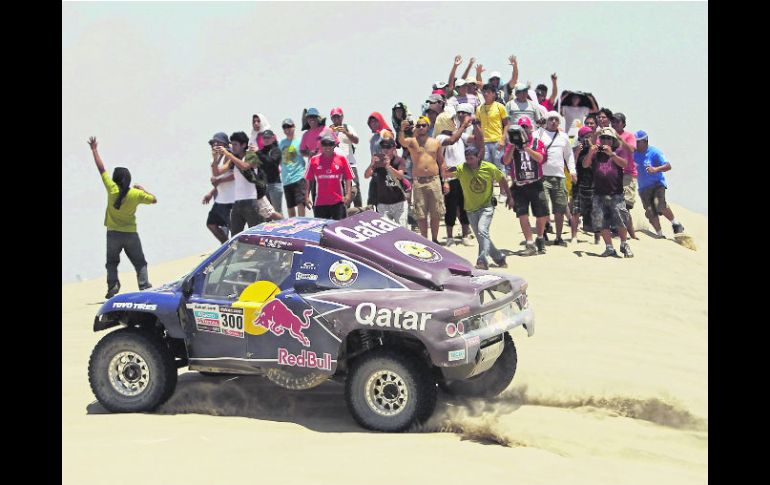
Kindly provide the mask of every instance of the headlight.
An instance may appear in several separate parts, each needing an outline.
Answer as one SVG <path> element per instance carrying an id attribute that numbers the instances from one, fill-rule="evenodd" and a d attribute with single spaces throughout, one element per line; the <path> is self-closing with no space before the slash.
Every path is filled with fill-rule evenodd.
<path id="1" fill-rule="evenodd" d="M 466 333 L 482 328 L 498 325 L 504 325 L 515 317 L 522 307 L 519 305 L 519 299 L 516 299 L 517 305 L 509 304 L 499 309 L 480 315 L 471 316 L 460 321 L 464 324 Z M 524 299 L 526 304 L 526 295 Z"/>

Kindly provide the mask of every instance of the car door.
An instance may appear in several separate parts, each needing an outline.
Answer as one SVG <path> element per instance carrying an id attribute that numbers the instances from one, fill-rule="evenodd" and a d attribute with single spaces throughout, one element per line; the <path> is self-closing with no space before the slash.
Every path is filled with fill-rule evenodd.
<path id="1" fill-rule="evenodd" d="M 279 283 L 289 274 L 291 266 L 291 252 L 262 247 L 246 241 L 235 241 L 199 275 L 203 280 L 188 298 L 185 304 L 189 323 L 186 328 L 191 365 L 225 369 L 241 369 L 253 367 L 247 354 L 248 327 L 250 316 L 259 305 L 242 299 L 245 290 L 258 280 Z"/>

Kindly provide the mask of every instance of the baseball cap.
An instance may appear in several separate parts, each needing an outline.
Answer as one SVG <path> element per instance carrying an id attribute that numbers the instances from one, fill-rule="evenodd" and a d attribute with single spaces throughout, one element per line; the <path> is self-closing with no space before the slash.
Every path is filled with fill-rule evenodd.
<path id="1" fill-rule="evenodd" d="M 432 89 L 442 89 L 446 87 L 447 85 L 447 83 L 442 81 L 438 81 L 433 84 Z"/>
<path id="2" fill-rule="evenodd" d="M 640 130 L 636 132 L 635 135 L 637 141 L 642 140 L 648 140 L 648 135 L 645 131 L 641 130 Z"/>
<path id="3" fill-rule="evenodd" d="M 529 89 L 528 88 L 527 84 L 519 82 L 515 84 L 514 89 L 517 92 L 523 91 L 527 91 Z"/>
<path id="4" fill-rule="evenodd" d="M 437 94 L 432 94 L 427 98 L 426 102 L 430 103 L 433 102 L 444 102 L 443 97 Z"/>
<path id="5" fill-rule="evenodd" d="M 343 111 L 341 107 L 335 107 L 337 108 L 333 108 L 330 113 L 330 118 L 331 116 L 340 115 L 344 115 Z"/>
<path id="6" fill-rule="evenodd" d="M 584 126 L 579 129 L 578 134 L 579 137 L 582 137 L 588 134 L 593 133 L 593 131 L 590 127 L 586 126 Z"/>
<path id="7" fill-rule="evenodd" d="M 466 84 L 471 84 L 478 85 L 478 83 L 476 79 L 469 77 L 465 79 Z"/>
<path id="8" fill-rule="evenodd" d="M 530 118 L 526 116 L 523 116 L 517 120 L 517 124 L 520 126 L 527 126 L 532 127 L 532 122 Z"/>
<path id="9" fill-rule="evenodd" d="M 609 127 L 604 127 L 606 128 L 601 128 L 598 132 L 598 136 L 601 137 L 610 137 L 616 140 L 617 140 L 617 134 L 615 130 L 613 128 Z"/>
<path id="10" fill-rule="evenodd" d="M 466 85 L 467 81 L 465 79 L 459 78 L 455 83 L 455 87 L 461 87 Z"/>
<path id="11" fill-rule="evenodd" d="M 212 138 L 208 141 L 210 145 L 214 143 L 214 142 L 218 142 L 222 143 L 226 145 L 230 142 L 229 138 L 227 134 L 223 132 L 219 132 L 215 134 L 214 134 Z"/>
<path id="12" fill-rule="evenodd" d="M 545 117 L 546 119 L 555 118 L 553 117 L 558 118 L 560 119 L 561 117 L 559 113 L 555 111 L 548 111 Z"/>
<path id="13" fill-rule="evenodd" d="M 434 89 L 432 92 L 432 94 L 443 96 L 445 96 L 445 90 L 443 89 Z"/>
<path id="14" fill-rule="evenodd" d="M 326 133 L 320 137 L 320 143 L 322 144 L 331 142 L 335 145 L 337 144 L 337 140 L 330 134 Z"/>
<path id="15" fill-rule="evenodd" d="M 625 124 L 626 122 L 626 117 L 623 113 L 619 112 L 617 112 L 612 115 L 611 120 L 615 120 L 620 121 Z"/>
<path id="16" fill-rule="evenodd" d="M 461 103 L 457 106 L 456 111 L 457 113 L 464 112 L 469 114 L 473 114 L 473 108 L 471 104 L 469 103 Z"/>
<path id="17" fill-rule="evenodd" d="M 392 137 L 387 138 L 383 137 L 382 137 L 379 142 L 379 146 L 385 148 L 390 148 L 395 146 L 395 142 Z"/>
<path id="18" fill-rule="evenodd" d="M 275 133 L 271 130 L 269 129 L 262 132 L 263 138 L 270 137 L 275 137 Z"/>
<path id="19" fill-rule="evenodd" d="M 289 126 L 295 126 L 295 124 L 291 118 L 287 118 L 282 121 L 282 127 Z"/>
<path id="20" fill-rule="evenodd" d="M 488 79 L 496 78 L 500 79 L 501 77 L 501 73 L 498 71 L 492 71 L 490 74 Z"/>
<path id="21" fill-rule="evenodd" d="M 320 117 L 320 115 L 319 111 L 315 108 L 309 108 L 306 113 L 306 116 L 313 116 Z"/>

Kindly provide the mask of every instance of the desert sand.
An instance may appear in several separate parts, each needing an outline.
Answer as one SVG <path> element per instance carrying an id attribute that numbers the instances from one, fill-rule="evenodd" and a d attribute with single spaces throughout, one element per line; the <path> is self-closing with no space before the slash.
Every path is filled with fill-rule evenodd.
<path id="1" fill-rule="evenodd" d="M 496 400 L 457 399 L 441 393 L 435 415 L 420 429 L 401 434 L 373 433 L 358 427 L 346 409 L 342 384 L 329 382 L 308 391 L 286 391 L 259 377 L 206 377 L 182 368 L 175 395 L 157 411 L 149 414 L 109 414 L 96 402 L 88 384 L 87 368 L 90 352 L 105 332 L 92 332 L 93 319 L 105 292 L 104 278 L 62 285 L 62 484 L 214 484 L 237 483 L 282 484 L 548 484 L 704 484 L 708 479 L 708 219 L 675 205 L 673 209 L 698 247 L 696 252 L 675 243 L 669 223 L 662 224 L 668 240 L 654 239 L 640 210 L 633 210 L 640 240 L 630 242 L 636 256 L 632 259 L 598 258 L 604 244 L 594 245 L 592 236 L 581 232 L 577 242 L 565 247 L 548 246 L 546 255 L 533 257 L 509 256 L 507 271 L 529 280 L 528 298 L 536 314 L 536 334 L 529 339 L 521 327 L 512 333 L 518 349 L 518 371 L 511 386 Z M 522 236 L 511 211 L 497 209 L 491 233 L 498 248 L 519 251 Z M 150 266 L 150 280 L 157 285 L 173 280 L 192 269 L 206 255 Z M 451 250 L 475 262 L 476 247 L 451 246 Z M 124 292 L 137 289 L 133 273 L 120 273 Z"/>

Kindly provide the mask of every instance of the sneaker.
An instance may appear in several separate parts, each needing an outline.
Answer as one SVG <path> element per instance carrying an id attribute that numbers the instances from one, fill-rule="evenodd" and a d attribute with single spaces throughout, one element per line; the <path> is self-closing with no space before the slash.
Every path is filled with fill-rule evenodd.
<path id="1" fill-rule="evenodd" d="M 684 226 L 680 223 L 676 223 L 678 224 L 672 224 L 672 227 L 674 234 L 678 234 L 684 232 Z"/>
<path id="2" fill-rule="evenodd" d="M 625 258 L 633 258 L 633 255 L 634 256 L 628 243 L 623 243 L 625 244 L 621 244 L 620 250 L 624 255 Z"/>
<path id="3" fill-rule="evenodd" d="M 609 247 L 599 256 L 604 257 L 618 257 L 617 253 L 613 247 Z"/>
<path id="4" fill-rule="evenodd" d="M 141 286 L 139 288 L 140 292 L 141 291 L 152 288 L 152 286 L 149 282 L 147 285 Z"/>
<path id="5" fill-rule="evenodd" d="M 106 299 L 110 299 L 118 293 L 120 289 L 120 283 L 116 282 L 112 287 L 108 289 L 108 291 L 105 296 Z"/>
<path id="6" fill-rule="evenodd" d="M 471 241 L 471 237 L 469 236 L 465 237 L 464 236 L 461 240 L 461 244 L 465 246 L 472 246 L 475 244 Z"/>
<path id="7" fill-rule="evenodd" d="M 560 237 L 558 237 L 554 240 L 553 245 L 556 245 L 566 247 L 567 245 L 567 243 Z"/>
<path id="8" fill-rule="evenodd" d="M 487 270 L 489 269 L 488 266 L 487 262 L 483 261 L 478 261 L 475 267 L 476 269 Z"/>
<path id="9" fill-rule="evenodd" d="M 432 239 L 432 242 L 436 244 L 441 246 L 445 246 L 446 244 L 446 242 L 443 242 L 436 239 Z"/>
<path id="10" fill-rule="evenodd" d="M 554 233 L 553 229 L 551 225 L 550 221 L 547 221 L 545 225 L 545 233 Z"/>
<path id="11" fill-rule="evenodd" d="M 535 244 L 533 243 L 526 243 L 525 248 L 522 252 L 523 257 L 524 256 L 531 256 L 536 255 L 538 254 L 538 250 Z"/>
<path id="12" fill-rule="evenodd" d="M 501 260 L 495 261 L 495 264 L 500 268 L 506 268 L 508 267 L 505 256 Z"/>
<path id="13" fill-rule="evenodd" d="M 442 245 L 446 247 L 449 247 L 453 245 L 454 244 L 456 244 L 454 238 L 446 238 L 445 242 Z"/>
<path id="14" fill-rule="evenodd" d="M 542 238 L 537 237 L 535 243 L 538 253 L 541 254 L 545 254 L 546 251 L 545 246 L 545 236 Z"/>

